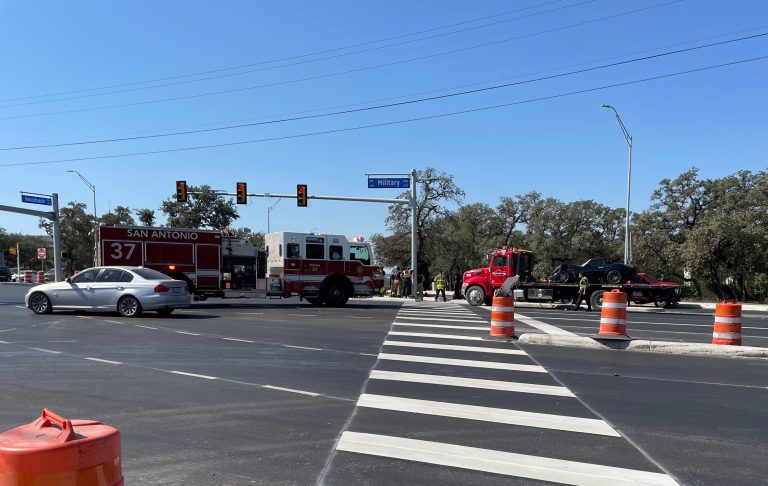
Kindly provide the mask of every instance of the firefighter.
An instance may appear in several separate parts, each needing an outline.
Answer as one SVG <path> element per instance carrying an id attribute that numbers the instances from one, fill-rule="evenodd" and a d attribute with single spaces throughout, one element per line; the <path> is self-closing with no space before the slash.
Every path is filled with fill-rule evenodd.
<path id="1" fill-rule="evenodd" d="M 412 292 L 412 271 L 409 267 L 403 270 L 402 278 L 403 276 L 403 297 L 410 297 Z"/>
<path id="2" fill-rule="evenodd" d="M 400 281 L 401 274 L 399 266 L 396 266 L 394 270 L 392 271 L 390 279 L 390 284 L 391 290 L 390 297 L 399 297 Z"/>
<path id="3" fill-rule="evenodd" d="M 445 291 L 446 287 L 446 280 L 441 270 L 434 280 L 435 287 L 436 291 L 435 300 L 437 302 L 441 292 L 442 293 L 443 301 L 446 302 L 446 295 Z"/>
<path id="4" fill-rule="evenodd" d="M 575 306 L 573 310 L 576 311 L 580 309 L 580 305 L 582 300 L 586 300 L 587 306 L 587 311 L 592 311 L 591 303 L 589 298 L 587 297 L 589 285 L 589 282 L 587 278 L 583 273 L 579 273 L 580 280 L 579 281 L 579 291 L 576 299 Z"/>

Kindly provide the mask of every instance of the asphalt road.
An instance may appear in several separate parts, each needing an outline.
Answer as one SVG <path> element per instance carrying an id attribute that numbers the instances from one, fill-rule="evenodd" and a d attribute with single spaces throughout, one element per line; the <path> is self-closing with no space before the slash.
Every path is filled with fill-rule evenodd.
<path id="1" fill-rule="evenodd" d="M 91 418 L 119 428 L 123 442 L 123 470 L 127 484 L 168 485 L 313 484 L 331 485 L 364 484 L 633 484 L 764 484 L 766 476 L 768 361 L 689 357 L 518 345 L 482 339 L 488 332 L 488 311 L 452 303 L 416 303 L 397 300 L 359 300 L 341 309 L 319 308 L 289 300 L 207 302 L 165 318 L 150 314 L 140 319 L 123 319 L 116 315 L 61 312 L 39 317 L 21 306 L 24 286 L 0 285 L 0 431 L 33 421 L 44 406 L 71 418 Z M 517 311 L 556 325 L 571 323 L 547 317 L 546 311 Z M 562 318 L 597 319 L 597 315 L 556 311 Z M 630 314 L 630 320 L 671 319 L 667 316 Z M 676 315 L 679 324 L 698 316 Z M 518 332 L 536 330 L 517 322 Z"/>
<path id="2" fill-rule="evenodd" d="M 649 312 L 627 312 L 627 334 L 633 338 L 654 340 L 705 343 L 711 343 L 713 329 L 714 311 L 700 310 L 658 310 L 644 306 Z M 599 328 L 600 312 L 587 312 L 583 303 L 580 311 L 574 311 L 564 308 L 549 308 L 517 307 L 516 314 L 556 326 L 579 335 L 596 335 Z M 767 313 L 745 312 L 742 317 L 742 345 L 768 347 L 768 317 Z M 490 310 L 484 306 L 485 311 Z"/>

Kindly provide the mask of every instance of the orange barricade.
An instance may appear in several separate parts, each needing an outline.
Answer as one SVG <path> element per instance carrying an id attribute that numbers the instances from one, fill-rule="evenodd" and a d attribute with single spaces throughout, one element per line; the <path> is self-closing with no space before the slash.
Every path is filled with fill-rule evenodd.
<path id="1" fill-rule="evenodd" d="M 741 311 L 742 307 L 741 303 L 726 300 L 722 303 L 716 304 L 712 344 L 723 345 L 741 345 L 742 341 L 741 330 L 742 326 L 741 321 Z"/>
<path id="2" fill-rule="evenodd" d="M 32 272 L 30 271 L 25 271 L 24 274 L 24 282 L 27 283 L 32 283 Z"/>
<path id="3" fill-rule="evenodd" d="M 45 273 L 42 271 L 38 271 L 37 274 L 37 283 L 45 283 Z"/>
<path id="4" fill-rule="evenodd" d="M 120 434 L 117 429 L 92 420 L 67 420 L 44 408 L 40 417 L 35 421 L 0 434 L 0 486 L 32 486 L 65 485 L 90 486 L 124 486 L 121 468 L 121 453 Z"/>
<path id="5" fill-rule="evenodd" d="M 507 338 L 514 337 L 514 300 L 512 296 L 500 296 L 498 295 L 493 297 L 492 306 L 491 318 L 490 337 L 502 337 Z"/>
<path id="6" fill-rule="evenodd" d="M 599 333 L 600 336 L 626 336 L 626 318 L 627 294 L 618 290 L 603 293 L 603 299 L 600 324 Z"/>

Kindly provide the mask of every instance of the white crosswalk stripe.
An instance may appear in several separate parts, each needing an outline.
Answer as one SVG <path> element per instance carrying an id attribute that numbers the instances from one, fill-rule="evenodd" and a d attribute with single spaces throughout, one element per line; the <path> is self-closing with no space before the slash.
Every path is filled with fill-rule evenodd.
<path id="1" fill-rule="evenodd" d="M 402 472 L 403 464 L 392 460 L 409 461 L 415 468 L 421 463 L 462 469 L 472 476 L 471 484 L 482 484 L 486 473 L 541 481 L 588 486 L 607 485 L 676 485 L 674 479 L 660 471 L 609 424 L 582 405 L 571 391 L 562 385 L 513 343 L 486 340 L 490 332 L 489 317 L 451 303 L 435 304 L 407 302 L 402 306 L 384 342 L 363 394 L 358 399 L 356 413 L 337 444 L 336 450 L 371 457 L 361 475 L 350 455 L 335 455 L 332 461 L 353 461 L 338 469 L 330 467 L 332 477 L 323 484 L 349 484 L 365 482 L 365 477 L 375 478 L 389 470 Z M 528 438 L 533 434 L 551 434 L 556 447 L 536 450 Z M 430 484 L 436 481 L 433 469 L 409 476 L 412 484 Z M 619 450 L 623 461 L 612 461 L 597 451 Z M 532 319 L 524 319 L 534 327 L 540 323 Z M 545 332 L 566 332 L 546 327 Z"/>

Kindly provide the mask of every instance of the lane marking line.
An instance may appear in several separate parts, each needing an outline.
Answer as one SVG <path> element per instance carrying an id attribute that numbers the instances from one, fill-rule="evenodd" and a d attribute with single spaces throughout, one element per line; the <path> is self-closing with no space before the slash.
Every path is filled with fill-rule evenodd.
<path id="1" fill-rule="evenodd" d="M 12 343 L 5 341 L 1 341 L 0 339 L 0 344 L 10 344 Z"/>
<path id="2" fill-rule="evenodd" d="M 381 435 L 352 432 L 347 431 L 343 433 L 336 450 L 466 469 L 531 479 L 574 485 L 589 485 L 608 484 L 615 486 L 645 485 L 650 486 L 679 486 L 676 482 L 666 474 L 557 459 L 428 441 Z"/>
<path id="3" fill-rule="evenodd" d="M 147 329 L 154 330 L 158 330 L 158 328 L 154 327 L 152 327 L 144 325 L 138 325 L 137 323 L 136 327 Z"/>
<path id="4" fill-rule="evenodd" d="M 189 332 L 183 331 L 174 331 L 172 332 L 185 335 L 195 336 L 199 336 L 202 334 Z"/>
<path id="5" fill-rule="evenodd" d="M 531 318 L 524 316 L 526 315 L 516 314 L 515 317 L 518 320 L 527 325 L 535 328 L 547 334 L 554 335 L 567 335 L 574 336 L 575 334 L 569 331 L 562 329 L 559 327 L 545 323 L 541 321 Z"/>
<path id="6" fill-rule="evenodd" d="M 389 336 L 397 336 L 418 337 L 435 338 L 457 340 L 462 340 L 483 341 L 483 338 L 479 336 L 459 335 L 454 335 L 434 333 L 405 332 L 394 331 L 390 331 Z"/>
<path id="7" fill-rule="evenodd" d="M 372 379 L 408 382 L 439 385 L 513 392 L 568 397 L 575 397 L 573 393 L 563 386 L 530 384 L 526 383 L 512 382 L 471 378 L 464 378 L 449 376 L 373 370 L 368 377 Z"/>
<path id="8" fill-rule="evenodd" d="M 324 350 L 320 348 L 308 347 L 300 346 L 283 344 L 282 346 L 284 347 L 291 348 L 309 350 L 322 351 Z"/>
<path id="9" fill-rule="evenodd" d="M 356 406 L 387 410 L 481 421 L 520 426 L 556 430 L 614 437 L 622 437 L 603 420 L 523 411 L 453 403 L 369 394 L 361 394 Z"/>
<path id="10" fill-rule="evenodd" d="M 234 314 L 241 315 L 263 315 L 264 313 L 245 312 L 244 312 L 239 312 Z"/>
<path id="11" fill-rule="evenodd" d="M 110 320 L 105 320 L 105 322 L 107 322 L 117 324 L 123 324 L 123 322 Z"/>
<path id="12" fill-rule="evenodd" d="M 503 370 L 548 373 L 543 367 L 536 365 L 526 365 L 518 364 L 470 360 L 409 355 L 383 353 L 379 353 L 379 359 L 422 363 L 431 364 L 441 364 L 455 366 L 495 369 Z"/>
<path id="13" fill-rule="evenodd" d="M 454 329 L 467 330 L 484 331 L 488 331 L 488 326 L 465 326 L 447 325 L 431 324 L 409 323 L 404 323 L 395 321 L 393 324 L 397 326 L 423 327 L 434 328 Z"/>
<path id="14" fill-rule="evenodd" d="M 185 372 L 173 370 L 172 369 L 169 373 L 186 376 L 200 378 L 210 380 L 216 380 L 219 378 L 212 376 L 204 375 Z"/>
<path id="15" fill-rule="evenodd" d="M 36 350 L 43 352 L 54 354 L 59 354 L 63 353 L 61 351 L 57 351 L 45 349 L 43 348 L 31 347 L 31 349 Z"/>
<path id="16" fill-rule="evenodd" d="M 84 359 L 97 362 L 110 364 L 119 365 L 124 364 L 121 362 L 108 360 L 96 358 L 88 357 Z"/>
<path id="17" fill-rule="evenodd" d="M 436 321 L 455 322 L 460 323 L 464 322 L 467 323 L 484 323 L 489 321 L 479 318 L 468 319 L 459 317 L 460 318 L 438 318 L 432 317 L 410 316 L 398 314 L 395 319 L 417 320 L 424 321 Z"/>
<path id="18" fill-rule="evenodd" d="M 352 316 L 346 315 L 342 317 L 348 318 L 359 319 L 373 319 L 373 317 L 369 316 Z"/>
<path id="19" fill-rule="evenodd" d="M 255 341 L 243 339 L 226 337 L 222 337 L 221 339 L 223 340 L 239 342 L 250 343 L 255 343 Z"/>
<path id="20" fill-rule="evenodd" d="M 0 330 L 0 332 L 10 332 L 15 330 L 18 328 L 8 328 L 10 329 L 6 329 Z"/>
<path id="21" fill-rule="evenodd" d="M 419 348 L 449 350 L 469 352 L 480 352 L 500 354 L 521 355 L 527 355 L 524 351 L 515 349 L 495 348 L 472 346 L 451 345 L 413 342 L 403 341 L 395 341 L 385 340 L 383 344 L 385 346 L 395 346 Z"/>
<path id="22" fill-rule="evenodd" d="M 319 315 L 317 314 L 286 314 L 290 316 L 309 317 L 319 317 Z"/>
<path id="23" fill-rule="evenodd" d="M 310 392 L 306 391 L 293 389 L 269 385 L 263 385 L 263 388 L 299 394 L 311 396 L 315 397 L 321 395 L 318 393 Z"/>
<path id="24" fill-rule="evenodd" d="M 378 354 L 364 353 L 357 353 L 360 355 L 367 356 L 371 356 L 378 357 Z"/>
<path id="25" fill-rule="evenodd" d="M 93 317 L 91 316 L 85 316 L 77 315 L 76 317 L 83 319 L 93 319 Z"/>

